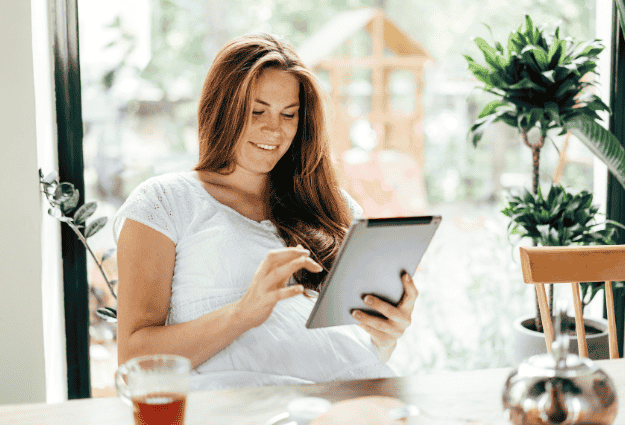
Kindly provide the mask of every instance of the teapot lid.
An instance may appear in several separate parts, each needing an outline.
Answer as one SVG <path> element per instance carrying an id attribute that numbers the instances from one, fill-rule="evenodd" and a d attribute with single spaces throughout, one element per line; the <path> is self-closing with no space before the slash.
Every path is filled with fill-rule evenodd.
<path id="1" fill-rule="evenodd" d="M 557 361 L 551 353 L 546 353 L 533 356 L 523 361 L 518 368 L 518 373 L 523 376 L 546 377 L 554 377 L 569 378 L 588 375 L 596 372 L 599 368 L 589 359 L 580 357 L 574 354 L 566 353 L 564 359 Z"/>

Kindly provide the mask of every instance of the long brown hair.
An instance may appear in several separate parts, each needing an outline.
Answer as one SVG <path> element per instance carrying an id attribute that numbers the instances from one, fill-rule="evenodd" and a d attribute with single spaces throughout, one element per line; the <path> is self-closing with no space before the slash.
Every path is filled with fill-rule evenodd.
<path id="1" fill-rule="evenodd" d="M 317 78 L 303 63 L 289 43 L 268 34 L 239 36 L 226 44 L 218 53 L 207 75 L 198 108 L 199 140 L 199 161 L 194 170 L 231 174 L 235 168 L 235 148 L 251 116 L 251 98 L 254 87 L 262 72 L 268 68 L 275 68 L 293 74 L 300 82 L 300 104 L 298 129 L 289 149 L 269 174 L 271 219 L 287 246 L 301 245 L 310 250 L 312 258 L 325 268 L 321 273 L 310 273 L 304 269 L 295 274 L 295 280 L 310 289 L 319 290 L 334 260 L 352 218 L 339 186 L 331 161 L 325 123 L 324 98 Z"/>

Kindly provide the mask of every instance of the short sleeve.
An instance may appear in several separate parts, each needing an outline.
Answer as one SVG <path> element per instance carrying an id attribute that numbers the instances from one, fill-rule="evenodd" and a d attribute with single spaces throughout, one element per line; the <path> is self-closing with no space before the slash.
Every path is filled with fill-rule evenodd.
<path id="1" fill-rule="evenodd" d="M 116 244 L 125 219 L 129 218 L 148 226 L 158 231 L 166 236 L 176 244 L 178 243 L 178 237 L 174 220 L 174 211 L 173 193 L 170 193 L 164 185 L 155 178 L 151 178 L 144 182 L 134 189 L 115 215 L 113 220 L 113 225 L 114 239 Z"/>
<path id="2" fill-rule="evenodd" d="M 351 213 L 354 219 L 360 218 L 362 215 L 364 211 L 362 207 L 343 189 L 341 189 L 341 191 L 345 199 L 346 200 Z"/>

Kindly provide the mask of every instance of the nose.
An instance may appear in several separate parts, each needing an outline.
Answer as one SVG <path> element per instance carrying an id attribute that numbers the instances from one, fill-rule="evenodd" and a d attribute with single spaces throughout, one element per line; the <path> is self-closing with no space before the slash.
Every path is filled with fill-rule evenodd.
<path id="1" fill-rule="evenodd" d="M 280 134 L 281 129 L 280 126 L 280 121 L 279 117 L 268 117 L 264 124 L 263 129 L 264 132 L 269 136 L 274 137 L 278 137 Z"/>

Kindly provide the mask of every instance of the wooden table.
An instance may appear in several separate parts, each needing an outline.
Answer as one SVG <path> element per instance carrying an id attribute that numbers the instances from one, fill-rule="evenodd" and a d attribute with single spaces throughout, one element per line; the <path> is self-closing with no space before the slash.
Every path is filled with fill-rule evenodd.
<path id="1" fill-rule="evenodd" d="M 285 386 L 193 392 L 189 395 L 186 425 L 264 424 L 267 420 L 284 411 L 291 400 L 304 396 L 322 397 L 334 402 L 361 396 L 372 395 L 392 396 L 425 408 L 431 412 L 472 418 L 491 424 L 505 424 L 501 400 L 503 386 L 511 368 L 502 368 L 473 371 L 419 375 L 390 379 L 352 381 L 309 385 Z M 131 409 L 116 397 L 69 401 L 52 405 L 40 404 L 8 405 L 0 406 L 0 424 L 56 424 L 60 425 L 133 424 Z M 602 369 L 607 372 L 617 387 L 620 407 L 615 424 L 625 424 L 625 359 L 597 361 Z"/>

